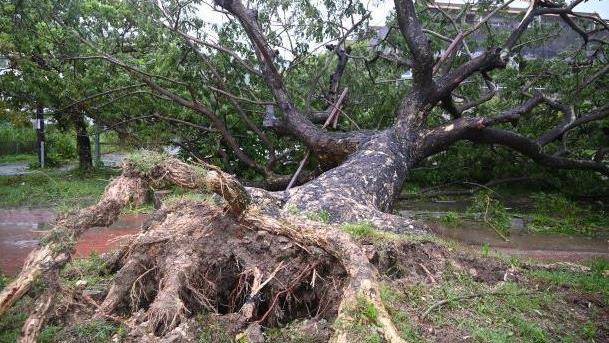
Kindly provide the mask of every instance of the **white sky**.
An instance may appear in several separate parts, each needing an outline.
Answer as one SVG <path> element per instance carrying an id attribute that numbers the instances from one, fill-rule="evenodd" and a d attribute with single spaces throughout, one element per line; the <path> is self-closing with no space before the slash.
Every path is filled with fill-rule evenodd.
<path id="1" fill-rule="evenodd" d="M 609 0 L 586 0 L 574 9 L 581 12 L 595 12 L 605 19 L 609 19 Z M 380 3 L 377 8 L 372 9 L 372 25 L 384 25 L 387 14 L 394 8 L 393 0 L 388 1 L 379 1 Z M 510 7 L 519 8 L 524 8 L 528 7 L 528 1 L 518 0 L 510 5 Z M 468 2 L 467 0 L 436 0 L 439 2 L 461 4 Z M 468 0 L 470 2 L 474 2 L 477 0 Z"/>
<path id="2" fill-rule="evenodd" d="M 394 4 L 392 0 L 387 1 L 379 0 L 370 0 L 368 4 L 368 9 L 372 12 L 371 21 L 371 25 L 383 25 L 388 14 L 394 7 Z M 584 2 L 578 5 L 575 9 L 582 12 L 595 12 L 605 19 L 609 19 L 609 0 L 584 0 Z M 203 5 L 201 9 L 201 17 L 210 23 L 220 23 L 226 20 L 223 15 L 214 11 L 207 5 Z M 514 7 L 528 7 L 527 1 L 523 0 L 517 0 L 509 6 Z M 438 0 L 438 1 L 457 4 L 469 1 L 475 2 L 477 0 Z"/>

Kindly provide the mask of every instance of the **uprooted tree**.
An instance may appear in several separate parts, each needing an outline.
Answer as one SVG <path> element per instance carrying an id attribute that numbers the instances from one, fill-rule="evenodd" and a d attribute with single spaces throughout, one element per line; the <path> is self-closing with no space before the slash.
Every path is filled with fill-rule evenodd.
<path id="1" fill-rule="evenodd" d="M 157 210 L 140 234 L 115 257 L 114 268 L 119 271 L 103 302 L 96 305 L 96 315 L 124 322 L 134 337 L 175 339 L 194 314 L 206 310 L 231 316 L 240 329 L 280 316 L 275 303 L 296 294 L 322 270 L 316 290 L 307 294 L 318 313 L 330 310 L 339 321 L 359 296 L 378 307 L 381 330 L 388 341 L 401 341 L 380 301 L 375 272 L 362 249 L 332 224 L 367 221 L 380 230 L 415 233 L 426 231 L 419 223 L 390 213 L 396 198 L 413 166 L 463 140 L 507 147 L 549 168 L 587 170 L 609 176 L 605 147 L 599 146 L 588 159 L 568 149 L 569 134 L 582 128 L 593 129 L 609 116 L 609 105 L 599 104 L 595 83 L 604 80 L 609 68 L 603 61 L 607 47 L 607 23 L 597 18 L 578 15 L 573 9 L 581 0 L 566 5 L 549 1 L 535 1 L 510 30 L 487 40 L 491 45 L 479 55 L 470 52 L 468 39 L 510 2 L 489 8 L 481 20 L 471 27 L 463 26 L 440 8 L 404 0 L 395 0 L 395 29 L 376 44 L 391 44 L 392 50 L 377 49 L 372 56 L 353 56 L 347 39 L 370 18 L 360 3 L 327 4 L 327 17 L 308 2 L 260 2 L 248 9 L 240 0 L 215 1 L 214 8 L 229 18 L 217 43 L 206 35 L 189 2 L 162 2 L 126 4 L 151 14 L 159 42 L 178 37 L 182 61 L 197 58 L 200 64 L 175 62 L 184 80 L 156 74 L 145 59 L 150 37 L 140 37 L 128 14 L 107 24 L 90 21 L 86 10 L 75 17 L 73 4 L 54 4 L 46 25 L 61 31 L 61 38 L 78 42 L 77 55 L 62 58 L 106 63 L 114 73 L 118 68 L 138 82 L 137 87 L 147 87 L 147 94 L 206 118 L 206 126 L 155 112 L 151 117 L 194 128 L 202 134 L 217 134 L 231 156 L 266 179 L 262 184 L 269 189 L 288 188 L 283 192 L 271 192 L 256 188 L 245 188 L 234 178 L 209 165 L 190 166 L 178 160 L 151 155 L 125 163 L 123 174 L 112 182 L 97 205 L 58 220 L 42 248 L 31 254 L 21 274 L 0 294 L 0 315 L 30 289 L 36 278 L 48 278 L 70 258 L 71 242 L 90 226 L 110 224 L 129 201 L 142 201 L 147 188 L 171 185 L 214 192 L 222 199 L 193 199 L 167 203 Z M 340 86 L 350 60 L 364 59 L 367 67 L 384 61 L 412 70 L 412 81 L 387 122 L 376 129 L 333 130 L 339 117 L 351 120 L 345 106 L 348 90 Z M 541 38 L 526 35 L 536 16 L 556 15 L 581 36 L 582 47 L 572 55 L 569 70 L 540 72 L 512 92 L 500 93 L 493 79 L 494 73 L 506 68 L 523 47 Z M 290 34 L 307 39 L 307 26 L 318 32 L 334 32 L 334 43 L 326 46 L 339 59 L 322 96 L 312 101 L 320 77 L 296 81 L 313 86 L 304 92 L 286 81 L 287 75 L 315 53 L 292 41 Z M 294 175 L 277 173 L 279 162 L 286 156 L 277 150 L 275 136 L 298 141 L 309 151 Z M 266 164 L 243 148 L 222 113 L 222 103 L 232 110 L 265 150 Z M 24 327 L 25 340 L 35 338 L 54 296 L 51 286 Z M 518 122 L 543 116 L 550 126 L 537 138 L 518 131 Z M 258 234 L 269 234 L 271 248 L 261 255 L 248 247 Z M 470 85 L 487 86 L 487 92 L 474 92 L 478 97 L 459 103 L 455 102 Z M 492 113 L 477 110 L 487 102 L 499 99 L 510 106 Z M 295 214 L 328 214 L 329 224 L 316 223 Z M 565 77 L 565 87 L 538 87 L 540 81 Z M 433 29 L 434 20 L 447 23 L 453 38 Z M 348 334 L 338 325 L 333 340 L 346 341 Z M 251 113 L 262 113 L 265 125 L 261 129 L 251 117 Z M 277 47 L 289 43 L 290 62 Z M 289 251 L 280 249 L 282 239 L 295 243 Z M 329 286 L 327 280 L 339 280 L 340 292 Z M 262 292 L 272 299 L 264 305 L 257 299 Z M 421 16 L 427 18 L 431 28 L 422 27 Z M 219 270 L 234 269 L 227 279 Z M 307 159 L 314 159 L 317 166 L 309 169 Z M 119 45 L 107 46 L 118 37 Z M 351 28 L 341 26 L 349 19 Z M 278 21 L 281 33 L 272 24 Z M 270 95 L 273 100 L 259 100 Z"/>

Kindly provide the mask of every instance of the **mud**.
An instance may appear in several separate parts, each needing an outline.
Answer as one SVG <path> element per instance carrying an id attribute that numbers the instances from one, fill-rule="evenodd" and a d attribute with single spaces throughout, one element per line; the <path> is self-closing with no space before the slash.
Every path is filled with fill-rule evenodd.
<path id="1" fill-rule="evenodd" d="M 18 274 L 27 255 L 38 246 L 39 239 L 48 227 L 48 223 L 55 219 L 55 213 L 48 209 L 2 209 L 0 213 L 0 270 L 5 274 L 11 276 Z M 76 257 L 87 257 L 93 252 L 102 254 L 119 246 L 131 235 L 137 233 L 147 216 L 143 215 L 123 215 L 111 227 L 99 228 L 93 228 L 85 233 L 77 243 L 76 252 Z"/>
<path id="2" fill-rule="evenodd" d="M 433 284 L 441 282 L 446 272 L 452 269 L 459 270 L 468 274 L 476 281 L 491 285 L 507 280 L 516 281 L 521 280 L 521 274 L 510 271 L 510 266 L 495 259 L 483 257 L 477 254 L 449 251 L 448 247 L 432 242 L 398 242 L 381 245 L 375 252 L 373 260 L 380 272 L 391 280 L 397 280 L 411 284 L 419 282 Z"/>

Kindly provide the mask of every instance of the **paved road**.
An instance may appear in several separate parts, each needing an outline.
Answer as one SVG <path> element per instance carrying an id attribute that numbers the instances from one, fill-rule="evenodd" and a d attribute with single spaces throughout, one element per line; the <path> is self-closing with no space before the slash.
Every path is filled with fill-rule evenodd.
<path id="1" fill-rule="evenodd" d="M 23 175 L 28 173 L 28 164 L 26 163 L 13 163 L 9 164 L 0 164 L 0 176 L 12 176 Z"/>

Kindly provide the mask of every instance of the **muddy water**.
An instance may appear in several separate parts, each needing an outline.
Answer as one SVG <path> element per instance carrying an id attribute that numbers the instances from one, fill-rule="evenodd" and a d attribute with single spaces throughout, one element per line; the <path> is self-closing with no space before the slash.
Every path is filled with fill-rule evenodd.
<path id="1" fill-rule="evenodd" d="M 600 257 L 609 260 L 609 238 L 594 238 L 575 236 L 541 234 L 528 232 L 525 219 L 513 217 L 508 242 L 498 236 L 494 231 L 481 222 L 462 220 L 458 227 L 448 226 L 435 223 L 430 224 L 432 231 L 441 236 L 475 248 L 487 245 L 493 250 L 510 255 L 552 261 L 580 262 Z M 402 202 L 398 204 L 399 211 L 402 215 L 429 221 L 429 219 L 440 218 L 449 212 L 464 213 L 469 205 L 466 201 L 436 201 L 424 200 L 416 201 Z M 506 206 L 514 212 L 525 213 L 533 209 L 530 200 L 525 198 L 516 198 L 512 199 L 503 199 Z"/>
<path id="2" fill-rule="evenodd" d="M 54 219 L 56 213 L 47 209 L 0 209 L 0 270 L 7 275 L 14 276 L 19 272 L 25 259 L 30 251 L 37 247 L 38 241 L 44 230 L 49 228 L 47 224 Z M 103 228 L 93 228 L 84 233 L 80 238 L 76 247 L 76 257 L 88 257 L 92 252 L 102 253 L 110 250 L 120 245 L 131 235 L 138 231 L 146 217 L 145 215 L 123 215 L 112 226 Z"/>
<path id="3" fill-rule="evenodd" d="M 461 243 L 470 246 L 480 247 L 486 244 L 493 250 L 510 255 L 550 261 L 580 262 L 596 258 L 603 258 L 609 260 L 609 239 L 603 238 L 592 238 L 576 236 L 554 235 L 531 233 L 518 229 L 512 229 L 507 241 L 501 238 L 492 230 L 480 223 L 464 221 L 459 227 L 451 227 L 435 224 L 431 225 L 432 231 L 441 236 Z"/>

